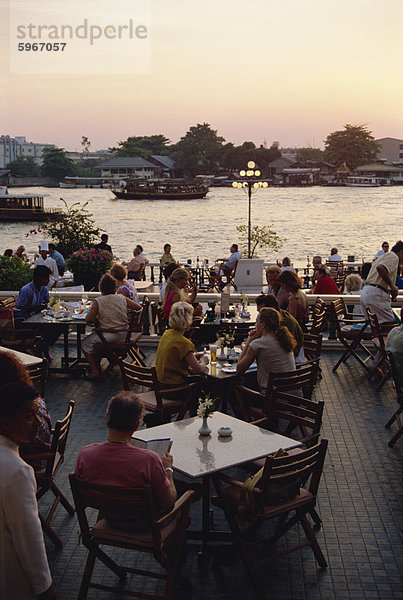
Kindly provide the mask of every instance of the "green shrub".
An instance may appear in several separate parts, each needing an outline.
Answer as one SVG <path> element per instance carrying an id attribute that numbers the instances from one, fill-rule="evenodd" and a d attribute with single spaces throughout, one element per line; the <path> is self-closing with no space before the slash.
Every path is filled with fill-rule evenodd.
<path id="1" fill-rule="evenodd" d="M 75 285 L 83 284 L 86 291 L 93 289 L 97 290 L 99 280 L 104 273 L 112 266 L 113 260 L 112 254 L 108 251 L 97 248 L 81 248 L 70 256 L 67 261 L 67 268 L 73 272 Z"/>
<path id="2" fill-rule="evenodd" d="M 32 270 L 27 264 L 22 262 L 19 258 L 11 258 L 7 256 L 0 256 L 0 290 L 7 290 L 16 291 L 21 289 L 21 288 L 32 280 Z"/>

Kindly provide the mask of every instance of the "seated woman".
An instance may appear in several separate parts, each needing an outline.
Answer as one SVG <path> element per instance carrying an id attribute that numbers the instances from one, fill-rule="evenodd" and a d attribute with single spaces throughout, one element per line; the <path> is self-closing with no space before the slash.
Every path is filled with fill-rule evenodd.
<path id="1" fill-rule="evenodd" d="M 256 324 L 256 328 L 250 332 L 237 364 L 237 373 L 244 374 L 256 358 L 257 364 L 257 379 L 260 390 L 264 395 L 266 393 L 268 377 L 271 372 L 282 372 L 295 370 L 295 361 L 293 351 L 296 345 L 296 341 L 290 333 L 287 327 L 282 325 L 282 318 L 278 311 L 273 308 L 262 308 L 257 316 Z"/>
<path id="2" fill-rule="evenodd" d="M 124 295 L 116 293 L 117 287 L 117 281 L 110 274 L 106 273 L 102 277 L 99 283 L 99 290 L 102 295 L 95 299 L 86 316 L 86 323 L 97 323 L 98 327 L 106 331 L 102 334 L 107 342 L 123 342 L 126 336 L 129 322 L 127 310 L 137 310 L 142 309 L 140 305 Z M 82 349 L 91 369 L 88 379 L 98 379 L 101 375 L 96 359 L 95 344 L 103 343 L 97 333 L 93 332 L 82 341 Z"/>
<path id="3" fill-rule="evenodd" d="M 184 268 L 177 268 L 172 273 L 167 282 L 162 306 L 165 318 L 168 319 L 173 305 L 179 301 L 186 302 L 190 304 L 193 304 L 197 295 L 198 288 L 195 284 L 191 289 L 189 295 L 185 290 L 188 284 L 188 271 Z M 199 304 L 194 311 L 194 316 L 200 316 L 202 313 L 202 308 Z"/>
<path id="4" fill-rule="evenodd" d="M 43 453 L 48 451 L 51 445 L 51 433 L 52 429 L 50 417 L 43 399 L 38 396 L 40 424 L 34 441 L 30 443 L 20 445 L 20 451 L 21 457 L 37 471 L 43 469 L 46 464 L 46 460 L 35 459 L 35 454 Z M 0 352 L 0 380 L 2 384 L 13 383 L 17 382 L 32 386 L 31 378 L 27 369 L 23 363 L 11 352 Z M 31 457 L 26 459 L 25 456 Z"/>
<path id="5" fill-rule="evenodd" d="M 301 291 L 302 285 L 301 281 L 297 274 L 289 270 L 285 270 L 280 275 L 278 279 L 283 289 L 290 294 L 288 305 L 286 309 L 298 322 L 305 333 L 307 330 L 306 326 L 309 320 L 309 306 L 305 293 Z"/>
<path id="6" fill-rule="evenodd" d="M 116 263 L 111 266 L 109 273 L 112 277 L 116 279 L 117 283 L 117 294 L 121 294 L 134 301 L 139 303 L 138 293 L 134 285 L 127 280 L 128 271 L 124 266 Z"/>
<path id="7" fill-rule="evenodd" d="M 201 355 L 195 353 L 195 347 L 192 341 L 185 337 L 184 334 L 191 326 L 193 318 L 193 307 L 187 302 L 178 301 L 174 304 L 170 312 L 169 321 L 170 328 L 165 331 L 162 336 L 158 346 L 155 363 L 157 375 L 159 382 L 164 384 L 176 386 L 182 384 L 185 380 L 189 373 L 189 367 L 195 375 L 204 373 L 208 362 L 208 357 Z"/>

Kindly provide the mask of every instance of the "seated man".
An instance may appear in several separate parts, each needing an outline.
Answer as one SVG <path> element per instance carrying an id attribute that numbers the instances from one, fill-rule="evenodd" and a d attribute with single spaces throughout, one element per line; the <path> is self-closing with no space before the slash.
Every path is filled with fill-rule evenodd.
<path id="1" fill-rule="evenodd" d="M 266 272 L 266 277 L 268 284 L 268 286 L 266 290 L 266 294 L 271 294 L 275 296 L 277 300 L 278 304 L 281 309 L 286 309 L 288 305 L 289 301 L 289 293 L 284 290 L 281 285 L 278 279 L 281 273 L 280 267 L 273 265 L 274 266 L 269 266 Z"/>
<path id="2" fill-rule="evenodd" d="M 373 261 L 380 256 L 382 256 L 387 253 L 389 252 L 389 243 L 385 241 L 382 244 L 381 248 L 374 257 L 373 260 Z"/>
<path id="3" fill-rule="evenodd" d="M 130 279 L 139 280 L 142 276 L 144 272 L 145 266 L 148 264 L 149 260 L 141 254 L 141 248 L 137 245 L 133 252 L 133 257 L 128 264 L 124 263 L 128 271 L 128 278 Z"/>
<path id="4" fill-rule="evenodd" d="M 47 287 L 50 277 L 50 269 L 44 265 L 39 265 L 34 268 L 33 275 L 33 281 L 22 288 L 19 293 L 14 314 L 15 318 L 16 327 L 26 327 L 27 325 L 24 320 L 46 308 L 49 301 L 49 292 Z M 59 325 L 55 324 L 44 324 L 39 327 L 34 327 L 42 337 L 42 341 L 37 347 L 39 353 L 44 355 L 50 361 L 49 346 L 53 345 L 64 329 Z"/>
<path id="5" fill-rule="evenodd" d="M 36 485 L 33 469 L 19 457 L 18 448 L 21 444 L 33 442 L 40 424 L 37 393 L 34 389 L 24 383 L 9 383 L 0 388 L 0 565 L 0 598 L 18 600 L 51 600 L 56 598 L 56 591 L 53 585 L 49 569 L 36 498 Z"/>
<path id="6" fill-rule="evenodd" d="M 172 471 L 173 457 L 168 454 L 159 455 L 152 451 L 135 447 L 130 444 L 133 434 L 141 423 L 144 407 L 141 401 L 135 393 L 128 391 L 121 391 L 109 400 L 106 413 L 106 423 L 108 430 L 107 441 L 86 446 L 82 448 L 78 456 L 75 472 L 78 478 L 94 484 L 133 488 L 150 485 L 157 505 L 163 513 L 169 512 L 174 506 L 177 495 Z M 130 526 L 135 529 L 141 529 L 144 523 L 136 522 L 135 516 Z M 113 522 L 114 527 L 125 528 L 125 523 Z"/>
<path id="7" fill-rule="evenodd" d="M 325 266 L 320 266 L 322 267 L 317 268 L 315 272 L 316 283 L 313 292 L 315 294 L 339 294 L 341 293 L 333 278 L 328 274 L 328 271 Z"/>
<path id="8" fill-rule="evenodd" d="M 52 259 L 55 260 L 58 270 L 60 277 L 62 277 L 64 273 L 66 264 L 64 258 L 62 254 L 56 250 L 55 244 L 51 243 L 48 244 L 49 250 L 49 254 Z"/>
<path id="9" fill-rule="evenodd" d="M 231 255 L 226 259 L 217 259 L 224 262 L 223 263 L 220 268 L 220 269 L 227 280 L 227 286 L 230 281 L 230 277 L 235 269 L 238 262 L 241 258 L 241 254 L 238 250 L 238 245 L 233 243 L 230 249 Z M 225 285 L 222 281 L 219 287 L 224 287 Z"/>

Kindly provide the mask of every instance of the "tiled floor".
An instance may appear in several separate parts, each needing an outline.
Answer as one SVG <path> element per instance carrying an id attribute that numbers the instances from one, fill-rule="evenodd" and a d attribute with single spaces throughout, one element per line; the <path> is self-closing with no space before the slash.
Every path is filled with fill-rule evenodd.
<path id="1" fill-rule="evenodd" d="M 395 393 L 389 381 L 378 394 L 359 365 L 351 359 L 334 374 L 331 370 L 339 351 L 326 351 L 322 359 L 323 377 L 315 391 L 316 398 L 325 400 L 323 435 L 330 441 L 319 496 L 319 510 L 324 523 L 317 536 L 330 566 L 326 571 L 319 570 L 309 548 L 273 562 L 262 574 L 266 598 L 295 600 L 371 598 L 385 600 L 403 598 L 402 483 L 402 439 L 391 449 L 386 445 L 391 435 L 383 426 L 395 408 Z M 68 399 L 74 399 L 76 403 L 68 444 L 66 461 L 57 480 L 70 499 L 67 476 L 73 469 L 78 451 L 83 445 L 105 439 L 106 432 L 104 418 L 106 403 L 109 397 L 121 387 L 118 370 L 101 382 L 68 379 L 62 376 L 51 377 L 47 386 L 46 399 L 53 421 L 63 415 Z M 198 544 L 189 541 L 184 572 L 192 583 L 194 600 L 209 598 L 251 599 L 255 597 L 241 560 L 233 560 L 217 568 L 213 566 L 214 549 L 208 564 L 198 568 Z M 70 517 L 59 506 L 53 525 L 63 539 L 64 547 L 59 552 L 46 540 L 50 565 L 60 600 L 70 600 L 77 597 L 86 551 L 78 542 L 76 517 Z M 98 581 L 114 581 L 114 576 L 101 566 L 96 569 Z M 119 596 L 91 589 L 88 598 L 115 598 Z M 192 506 L 192 523 L 197 526 L 200 513 L 200 503 Z M 215 526 L 226 528 L 221 512 L 214 509 Z M 300 530 L 292 530 L 280 546 L 301 536 Z M 156 584 L 148 579 L 143 584 L 143 592 L 153 592 Z M 178 586 L 173 597 L 181 600 L 190 596 Z M 138 563 L 148 562 L 148 557 L 139 556 Z M 39 506 L 45 510 L 45 497 Z"/>

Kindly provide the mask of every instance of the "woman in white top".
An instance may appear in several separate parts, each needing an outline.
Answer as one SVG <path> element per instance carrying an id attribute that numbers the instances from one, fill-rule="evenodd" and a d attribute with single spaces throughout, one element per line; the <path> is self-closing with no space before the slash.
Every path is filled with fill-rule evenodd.
<path id="1" fill-rule="evenodd" d="M 289 331 L 288 328 L 282 325 L 282 318 L 279 312 L 272 308 L 263 308 L 258 314 L 256 322 L 256 328 L 250 332 L 245 345 L 238 362 L 237 367 L 237 373 L 244 374 L 255 359 L 257 362 L 257 378 L 260 389 L 262 393 L 266 393 L 268 377 L 271 372 L 281 372 L 295 370 L 295 361 L 293 351 L 296 345 L 296 341 Z"/>
<path id="2" fill-rule="evenodd" d="M 102 295 L 95 299 L 86 317 L 86 323 L 93 323 L 97 321 L 99 328 L 106 330 L 117 330 L 103 333 L 104 338 L 108 342 L 113 342 L 124 341 L 128 327 L 128 309 L 137 310 L 141 308 L 139 304 L 121 294 L 116 294 L 117 282 L 110 274 L 106 273 L 102 277 L 99 283 L 99 290 Z M 98 379 L 101 375 L 96 359 L 94 345 L 103 342 L 95 331 L 83 340 L 82 345 L 82 349 L 91 369 L 89 376 L 90 379 Z"/>

